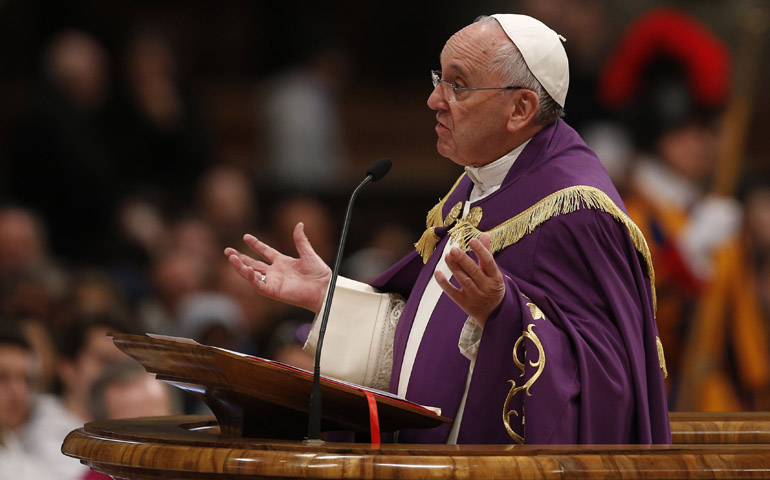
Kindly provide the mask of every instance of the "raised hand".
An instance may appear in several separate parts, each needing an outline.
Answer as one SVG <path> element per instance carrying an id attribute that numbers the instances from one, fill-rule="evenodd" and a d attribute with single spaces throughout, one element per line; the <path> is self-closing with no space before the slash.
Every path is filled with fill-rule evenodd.
<path id="1" fill-rule="evenodd" d="M 331 276 L 331 269 L 315 252 L 304 232 L 304 225 L 300 222 L 296 226 L 292 235 L 300 258 L 290 257 L 281 253 L 249 234 L 244 235 L 244 242 L 265 261 L 255 259 L 232 248 L 226 248 L 224 252 L 237 272 L 252 285 L 259 294 L 318 313 L 322 306 Z"/>
<path id="2" fill-rule="evenodd" d="M 490 250 L 490 237 L 484 233 L 479 240 L 474 239 L 469 242 L 470 247 L 478 259 L 478 263 L 459 248 L 452 248 L 445 258 L 447 265 L 461 287 L 457 289 L 441 271 L 435 272 L 435 278 L 441 287 L 448 296 L 481 326 L 483 327 L 490 314 L 499 306 L 503 299 L 506 291 L 503 277 Z"/>

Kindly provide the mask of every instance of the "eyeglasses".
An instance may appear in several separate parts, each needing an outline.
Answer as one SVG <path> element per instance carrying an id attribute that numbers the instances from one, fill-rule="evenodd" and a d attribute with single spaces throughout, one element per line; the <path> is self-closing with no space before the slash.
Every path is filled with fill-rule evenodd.
<path id="1" fill-rule="evenodd" d="M 431 73 L 432 82 L 434 89 L 441 84 L 450 87 L 451 91 L 444 89 L 443 93 L 447 101 L 453 102 L 457 100 L 456 96 L 457 92 L 484 90 L 511 90 L 526 89 L 526 87 L 518 86 L 490 87 L 477 87 L 473 88 L 469 87 L 459 87 L 452 83 L 441 78 L 443 73 L 439 70 L 432 70 Z"/>

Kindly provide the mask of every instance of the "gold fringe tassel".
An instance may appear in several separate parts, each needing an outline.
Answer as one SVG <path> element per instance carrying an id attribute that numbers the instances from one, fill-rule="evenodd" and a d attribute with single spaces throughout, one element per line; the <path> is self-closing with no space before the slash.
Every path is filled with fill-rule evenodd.
<path id="1" fill-rule="evenodd" d="M 425 230 L 418 241 L 415 245 L 417 251 L 422 257 L 424 263 L 427 263 L 440 239 L 435 233 L 433 226 Z"/>
<path id="2" fill-rule="evenodd" d="M 447 200 L 452 194 L 466 174 L 464 172 L 457 180 L 450 190 L 428 213 L 426 219 L 426 228 L 418 242 L 414 244 L 417 251 L 423 259 L 424 263 L 427 263 L 435 248 L 440 239 L 434 232 L 434 227 L 439 227 L 444 225 L 444 220 L 442 214 L 444 206 Z"/>

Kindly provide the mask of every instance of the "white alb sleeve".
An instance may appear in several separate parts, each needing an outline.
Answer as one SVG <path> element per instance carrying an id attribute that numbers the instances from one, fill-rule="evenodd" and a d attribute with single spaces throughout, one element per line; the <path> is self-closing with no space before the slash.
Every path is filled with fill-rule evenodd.
<path id="1" fill-rule="evenodd" d="M 321 374 L 373 388 L 387 390 L 390 382 L 393 358 L 393 345 L 396 327 L 405 303 L 404 299 L 396 294 L 382 293 L 366 284 L 339 276 L 337 282 L 324 339 L 321 356 Z M 314 320 L 311 331 L 303 350 L 315 355 L 321 320 L 320 313 Z"/>
<path id="2" fill-rule="evenodd" d="M 473 318 L 469 316 L 464 324 L 458 343 L 458 347 L 462 355 L 471 361 L 475 361 L 478 351 L 481 339 L 483 333 L 483 329 Z"/>

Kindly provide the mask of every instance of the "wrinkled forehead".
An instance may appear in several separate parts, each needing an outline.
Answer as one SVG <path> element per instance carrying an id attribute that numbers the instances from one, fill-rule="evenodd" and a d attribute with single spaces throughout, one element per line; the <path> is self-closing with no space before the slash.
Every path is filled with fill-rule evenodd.
<path id="1" fill-rule="evenodd" d="M 440 59 L 444 75 L 451 73 L 460 73 L 470 76 L 489 76 L 493 59 L 499 48 L 503 45 L 511 42 L 502 28 L 496 23 L 475 23 L 467 26 L 454 34 L 446 43 L 441 53 Z"/>

